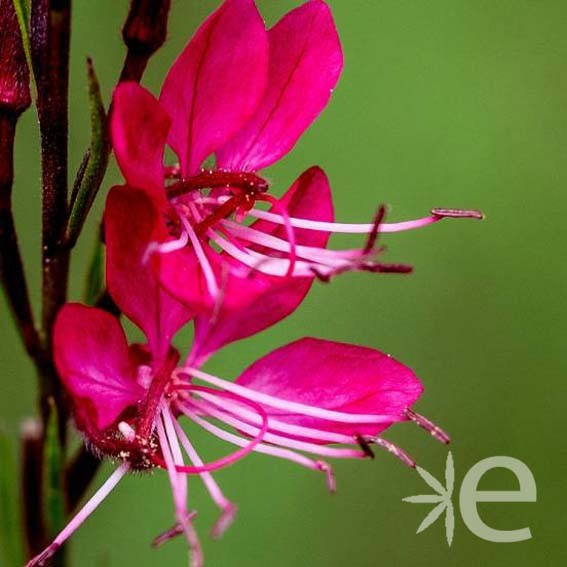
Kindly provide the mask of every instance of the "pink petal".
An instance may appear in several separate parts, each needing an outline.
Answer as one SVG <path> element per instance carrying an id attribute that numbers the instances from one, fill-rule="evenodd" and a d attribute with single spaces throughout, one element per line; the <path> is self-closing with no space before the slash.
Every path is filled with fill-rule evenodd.
<path id="1" fill-rule="evenodd" d="M 119 84 L 114 91 L 110 127 L 113 148 L 120 168 L 128 185 L 148 190 L 158 198 L 163 196 L 163 154 L 171 122 L 166 112 L 152 94 L 133 81 Z"/>
<path id="2" fill-rule="evenodd" d="M 279 200 L 280 208 L 285 209 L 290 217 L 327 222 L 333 222 L 335 217 L 330 184 L 327 175 L 320 167 L 313 166 L 301 174 L 289 189 Z M 296 228 L 294 232 L 297 245 L 325 248 L 331 234 L 323 232 Z M 252 224 L 253 229 L 287 240 L 289 240 L 284 226 L 263 220 L 259 220 Z"/>
<path id="3" fill-rule="evenodd" d="M 164 291 L 158 283 L 157 274 L 160 268 L 161 254 L 147 254 L 150 243 L 170 240 L 162 213 L 156 205 L 143 191 L 122 186 L 112 188 L 107 200 L 104 220 L 107 249 L 107 285 L 114 300 L 123 312 L 144 331 L 154 357 L 158 361 L 166 355 L 173 336 L 191 317 L 190 311 Z"/>
<path id="4" fill-rule="evenodd" d="M 133 406 L 144 396 L 144 390 L 135 380 L 132 374 L 126 337 L 117 319 L 104 311 L 76 304 L 67 304 L 60 311 L 54 329 L 54 344 L 55 362 L 60 376 L 80 415 L 87 416 L 98 430 L 102 431 L 114 423 L 126 408 Z"/>
<path id="5" fill-rule="evenodd" d="M 217 166 L 233 170 L 259 170 L 273 163 L 289 152 L 302 134 L 326 106 L 342 70 L 343 58 L 338 35 L 328 6 L 322 1 L 312 0 L 290 12 L 273 28 L 268 32 L 270 49 L 269 76 L 266 92 L 258 109 L 241 131 L 217 152 Z"/>
<path id="6" fill-rule="evenodd" d="M 268 44 L 265 27 L 253 0 L 226 0 L 219 9 L 208 18 L 173 65 L 166 79 L 159 99 L 174 120 L 168 141 L 180 158 L 182 174 L 186 176 L 196 173 L 202 162 L 240 129 L 255 109 L 264 91 L 267 73 Z"/>
<path id="7" fill-rule="evenodd" d="M 229 343 L 249 337 L 272 326 L 292 313 L 301 303 L 310 289 L 313 280 L 309 278 L 296 278 L 292 279 L 270 276 L 255 272 L 233 260 L 228 260 L 229 269 L 225 284 L 225 298 L 215 317 L 211 318 L 211 311 L 203 315 L 197 315 L 195 319 L 195 335 L 194 354 L 201 363 L 218 350 Z"/>
<path id="8" fill-rule="evenodd" d="M 228 256 L 209 249 L 208 257 L 217 277 L 217 281 L 223 283 L 223 299 L 219 309 L 210 299 L 202 272 L 192 250 L 186 249 L 163 256 L 162 263 L 162 281 L 169 291 L 198 313 L 195 319 L 196 333 L 194 355 L 202 361 L 226 344 L 251 336 L 271 326 L 292 313 L 301 303 L 313 283 L 313 278 L 293 278 L 269 276 L 253 270 Z M 331 193 L 327 177 L 320 168 L 313 167 L 301 175 L 280 200 L 280 204 L 286 208 L 289 215 L 318 221 L 333 222 L 334 216 Z M 323 232 L 303 230 L 295 230 L 297 244 L 321 247 L 326 247 L 329 235 Z M 252 227 L 286 239 L 285 228 L 266 221 L 257 221 Z M 254 249 L 261 251 L 261 246 Z"/>
<path id="9" fill-rule="evenodd" d="M 304 338 L 276 350 L 254 363 L 237 379 L 237 383 L 250 389 L 289 401 L 301 403 L 319 408 L 353 414 L 399 415 L 399 420 L 405 419 L 404 410 L 414 404 L 424 389 L 412 370 L 384 353 L 370 348 L 312 338 Z M 363 425 L 346 424 L 265 408 L 272 415 L 283 421 L 328 431 L 352 435 L 376 435 L 390 424 Z"/>

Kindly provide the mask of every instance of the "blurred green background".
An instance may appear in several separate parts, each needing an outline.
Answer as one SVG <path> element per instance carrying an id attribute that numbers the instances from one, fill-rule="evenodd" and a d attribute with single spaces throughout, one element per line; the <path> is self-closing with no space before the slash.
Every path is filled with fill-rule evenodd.
<path id="1" fill-rule="evenodd" d="M 329 107 L 289 156 L 268 173 L 278 191 L 283 191 L 301 171 L 315 163 L 325 168 L 332 180 L 338 219 L 368 221 L 379 202 L 390 205 L 390 220 L 414 219 L 436 206 L 482 208 L 488 216 L 484 223 L 447 221 L 425 230 L 386 237 L 389 260 L 413 263 L 417 268 L 411 277 L 349 274 L 326 286 L 318 284 L 296 315 L 265 333 L 225 349 L 208 367 L 221 376 L 234 377 L 259 355 L 305 334 L 373 346 L 389 352 L 414 368 L 427 388 L 417 408 L 452 433 L 458 489 L 466 471 L 481 458 L 507 454 L 527 463 L 538 486 L 538 503 L 480 504 L 485 522 L 501 530 L 530 526 L 534 538 L 521 543 L 499 544 L 482 541 L 468 531 L 457 510 L 454 546 L 447 548 L 441 520 L 419 536 L 414 532 L 430 507 L 401 503 L 402 497 L 431 491 L 415 473 L 381 452 L 374 462 L 337 462 L 338 494 L 329 496 L 319 475 L 264 456 L 253 456 L 216 476 L 229 497 L 240 505 L 238 520 L 219 543 L 205 537 L 217 514 L 197 478 L 192 482 L 190 495 L 210 566 L 351 566 L 502 565 L 564 565 L 567 555 L 565 521 L 567 478 L 564 333 L 567 310 L 564 292 L 567 190 L 567 3 L 563 0 L 350 0 L 330 0 L 346 55 L 345 71 Z M 82 528 L 73 540 L 73 564 L 82 567 L 185 565 L 184 543 L 178 540 L 155 552 L 148 547 L 152 537 L 172 523 L 172 502 L 165 474 L 128 478 Z M 74 12 L 70 151 L 73 171 L 78 165 L 89 136 L 84 59 L 92 54 L 108 101 L 125 53 L 118 34 L 127 10 L 126 0 L 75 1 Z M 37 122 L 31 110 L 24 116 L 17 136 L 15 204 L 18 224 L 36 302 L 39 288 L 39 182 Z M 16 337 L 2 298 L 0 305 L 0 416 L 15 438 L 21 419 L 34 412 L 35 376 Z M 216 1 L 174 0 L 168 42 L 151 63 L 144 83 L 156 93 L 167 68 L 205 15 L 217 5 Z M 447 450 L 413 426 L 395 427 L 387 436 L 407 449 L 431 473 L 441 479 Z M 79 300 L 96 224 L 93 217 L 74 258 L 72 295 Z M 270 24 L 299 2 L 264 0 L 258 4 Z M 510 474 L 491 472 L 480 485 L 484 489 L 515 488 Z M 218 454 L 219 444 L 196 432 L 196 442 L 206 457 Z M 121 180 L 113 166 L 105 187 Z M 109 473 L 107 465 L 98 477 L 98 483 Z"/>

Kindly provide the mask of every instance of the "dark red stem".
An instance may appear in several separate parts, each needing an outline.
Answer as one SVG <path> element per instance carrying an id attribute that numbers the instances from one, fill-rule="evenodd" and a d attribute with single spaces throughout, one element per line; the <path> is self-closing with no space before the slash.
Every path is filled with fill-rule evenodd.
<path id="1" fill-rule="evenodd" d="M 68 163 L 68 95 L 71 0 L 36 0 L 32 3 L 31 26 L 32 57 L 38 90 L 37 104 L 41 137 L 42 189 L 42 323 L 46 344 L 51 345 L 52 328 L 57 312 L 66 300 L 69 253 L 61 244 L 67 217 Z"/>
<path id="2" fill-rule="evenodd" d="M 208 188 L 222 188 L 239 189 L 250 195 L 254 195 L 266 192 L 269 188 L 269 183 L 263 178 L 252 172 L 237 172 L 218 170 L 204 170 L 198 174 L 179 181 L 167 187 L 167 194 L 169 198 L 177 197 L 188 193 L 192 191 Z"/>
<path id="3" fill-rule="evenodd" d="M 37 359 L 40 355 L 40 345 L 39 336 L 36 330 L 29 298 L 28 290 L 16 233 L 12 211 L 13 159 L 13 151 L 17 116 L 0 109 L 0 284 L 4 290 L 11 310 L 15 319 L 21 339 L 28 353 L 32 358 Z"/>
<path id="4" fill-rule="evenodd" d="M 83 446 L 78 451 L 76 455 L 67 468 L 65 475 L 65 490 L 67 501 L 67 510 L 71 513 L 76 509 L 88 487 L 96 475 L 100 461 L 93 453 Z"/>
<path id="5" fill-rule="evenodd" d="M 159 406 L 162 400 L 164 392 L 170 382 L 171 374 L 179 359 L 179 355 L 175 353 L 168 357 L 152 380 L 149 390 L 141 410 L 141 416 L 136 429 L 137 436 L 143 440 L 148 440 L 153 431 L 156 417 L 159 411 Z"/>
<path id="6" fill-rule="evenodd" d="M 43 509 L 43 479 L 42 475 L 43 461 L 43 433 L 39 422 L 29 421 L 24 424 L 22 431 L 22 490 L 23 500 L 22 505 L 25 537 L 29 555 L 33 557 L 39 553 L 46 545 L 46 527 L 43 521 L 43 515 L 37 512 Z"/>
<path id="7" fill-rule="evenodd" d="M 150 57 L 164 44 L 167 34 L 167 23 L 171 0 L 132 0 L 126 22 L 122 31 L 123 39 L 128 49 L 127 54 L 122 70 L 119 82 L 128 81 L 140 82 Z"/>

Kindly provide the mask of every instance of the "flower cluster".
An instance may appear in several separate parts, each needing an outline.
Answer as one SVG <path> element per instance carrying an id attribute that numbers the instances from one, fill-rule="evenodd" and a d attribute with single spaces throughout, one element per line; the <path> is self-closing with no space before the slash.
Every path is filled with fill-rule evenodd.
<path id="1" fill-rule="evenodd" d="M 107 288 L 118 308 L 144 332 L 145 344 L 129 344 L 118 318 L 100 309 L 70 303 L 61 310 L 54 329 L 55 362 L 72 403 L 76 425 L 93 451 L 118 463 L 114 473 L 43 553 L 27 565 L 40 565 L 56 551 L 129 471 L 162 468 L 169 474 L 175 509 L 175 526 L 155 539 L 158 545 L 181 533 L 187 539 L 193 566 L 203 565 L 202 553 L 187 502 L 187 478 L 198 474 L 222 513 L 212 533 L 218 537 L 228 526 L 236 511 L 210 474 L 254 451 L 290 461 L 323 474 L 331 491 L 336 485 L 331 467 L 324 458 L 373 458 L 373 447 L 382 447 L 413 467 L 413 459 L 380 435 L 394 423 L 412 420 L 445 443 L 448 436 L 411 408 L 422 394 L 422 385 L 412 370 L 379 350 L 307 337 L 282 347 L 257 360 L 233 382 L 208 374 L 201 367 L 222 346 L 258 333 L 288 316 L 300 305 L 315 280 L 327 281 L 344 272 L 407 273 L 412 267 L 382 262 L 378 234 L 422 227 L 448 216 L 478 217 L 475 211 L 435 210 L 426 218 L 386 225 L 383 208 L 366 224 L 335 223 L 330 184 L 324 172 L 316 166 L 301 174 L 281 198 L 275 197 L 261 171 L 286 155 L 326 105 L 341 73 L 344 58 L 329 7 L 322 0 L 311 0 L 291 12 L 267 31 L 253 0 L 227 0 L 202 25 L 169 71 L 158 99 L 136 83 L 124 82 L 115 89 L 110 125 L 113 148 L 126 184 L 110 190 L 104 214 L 104 234 L 107 247 Z M 188 420 L 235 447 L 232 454 L 205 464 L 182 425 Z M 332 232 L 364 235 L 360 249 L 332 250 L 327 246 Z M 183 359 L 171 342 L 177 332 L 192 321 L 195 339 Z M 167 146 L 177 155 L 178 163 L 163 163 Z"/>

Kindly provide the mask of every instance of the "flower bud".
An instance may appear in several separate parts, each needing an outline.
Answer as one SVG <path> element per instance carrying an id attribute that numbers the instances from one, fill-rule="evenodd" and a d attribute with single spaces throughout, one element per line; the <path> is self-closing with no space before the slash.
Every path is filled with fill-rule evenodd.
<path id="1" fill-rule="evenodd" d="M 30 81 L 29 70 L 25 54 L 19 25 L 12 0 L 0 0 L 0 111 L 18 116 L 31 105 L 31 100 L 29 83 Z"/>
<path id="2" fill-rule="evenodd" d="M 134 50 L 140 54 L 149 56 L 162 46 L 165 41 L 167 32 L 167 20 L 171 2 L 168 0 L 132 0 L 127 19 L 122 32 L 124 41 L 128 48 Z"/>

